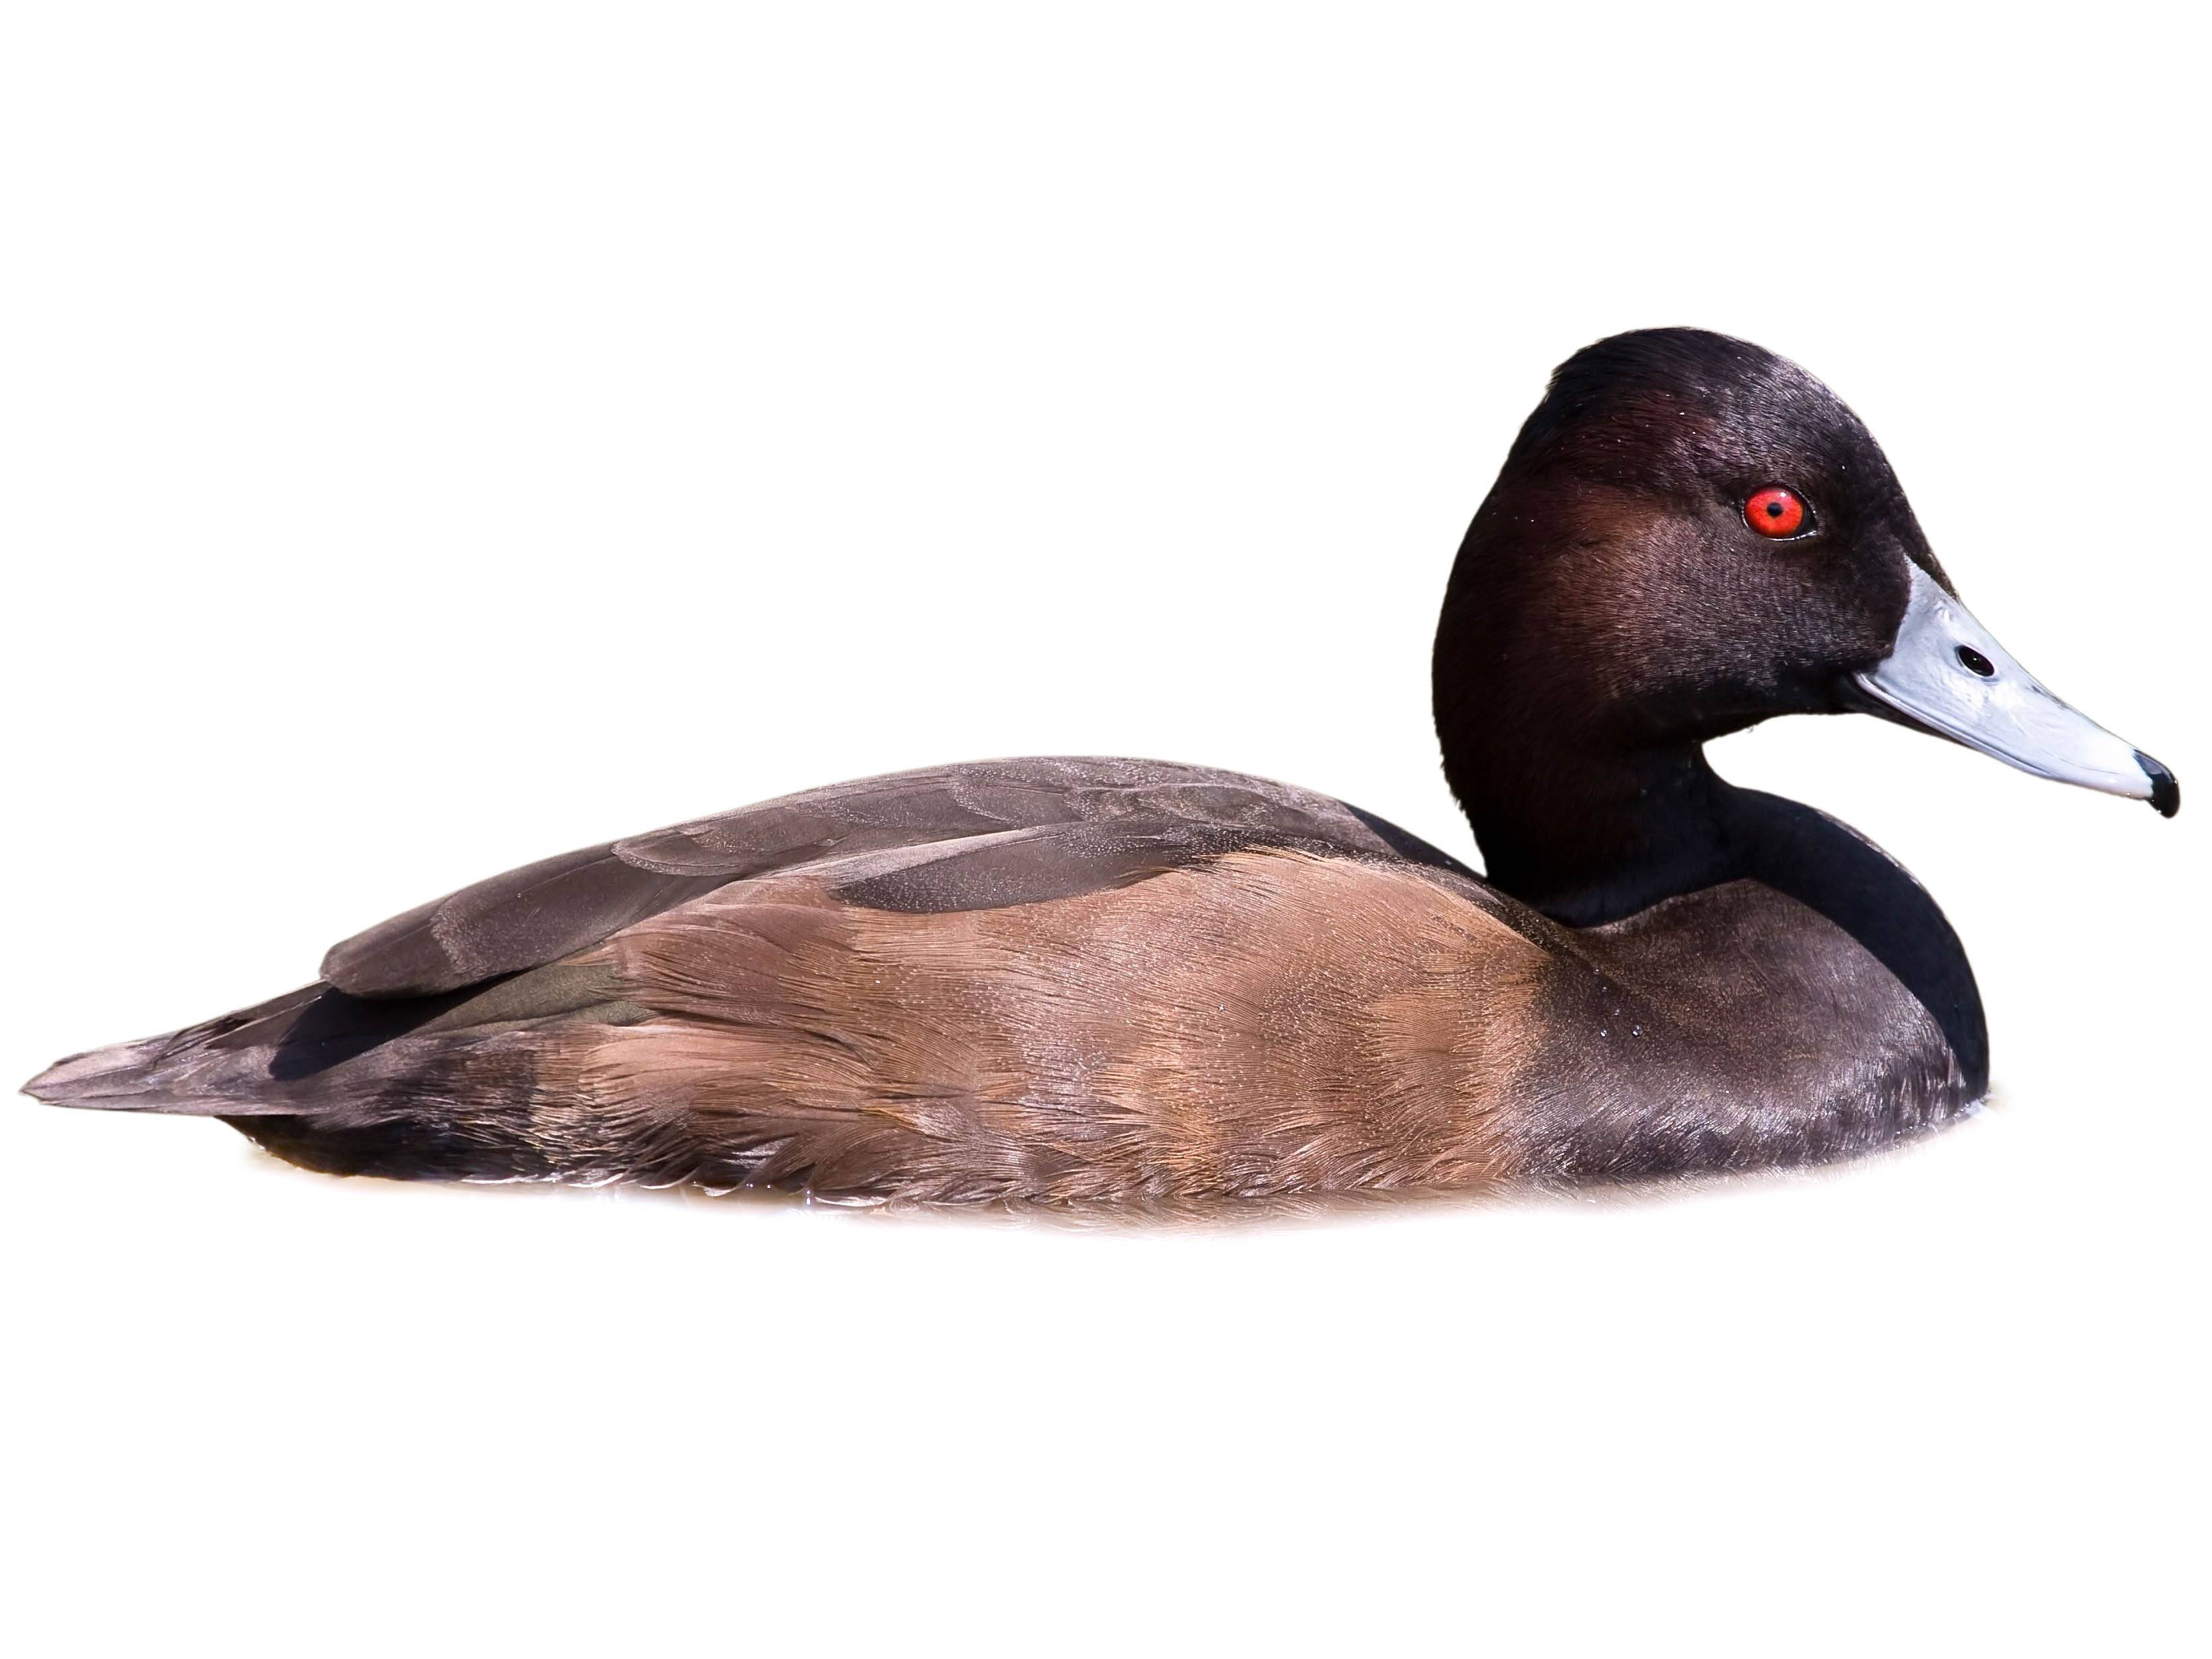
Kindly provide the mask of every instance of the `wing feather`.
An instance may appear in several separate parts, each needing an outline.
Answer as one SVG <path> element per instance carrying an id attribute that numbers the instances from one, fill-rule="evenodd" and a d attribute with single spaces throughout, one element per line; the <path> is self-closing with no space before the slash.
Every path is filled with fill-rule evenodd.
<path id="1" fill-rule="evenodd" d="M 854 901 L 882 908 L 922 910 L 1024 902 L 1122 884 L 1237 847 L 1269 844 L 1401 857 L 1413 839 L 1325 796 L 1247 776 L 1163 763 L 1101 758 L 1040 758 L 939 768 L 831 786 L 545 860 L 472 884 L 374 927 L 334 946 L 321 966 L 325 981 L 365 999 L 434 995 L 544 964 L 592 946 L 624 928 L 733 882 L 834 859 L 975 841 L 971 856 L 931 859 L 863 886 Z"/>

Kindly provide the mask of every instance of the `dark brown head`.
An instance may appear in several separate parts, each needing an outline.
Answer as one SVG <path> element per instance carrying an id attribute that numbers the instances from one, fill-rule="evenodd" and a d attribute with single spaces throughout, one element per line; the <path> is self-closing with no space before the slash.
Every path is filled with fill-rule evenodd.
<path id="1" fill-rule="evenodd" d="M 1642 800 L 1705 788 L 1700 744 L 1776 714 L 1866 710 L 1949 737 L 2045 775 L 2173 805 L 2172 775 L 2051 697 L 1960 607 L 1881 449 L 1859 419 L 1816 379 L 1756 345 L 1702 331 L 1669 328 L 1620 335 L 1586 348 L 1559 368 L 1464 540 L 1446 598 L 1433 660 L 1436 710 L 1449 781 L 1474 820 L 1494 877 L 1510 886 L 1521 869 L 1540 897 L 1545 859 L 1593 869 L 1650 853 L 1668 826 L 1632 823 Z"/>
<path id="2" fill-rule="evenodd" d="M 1508 706 L 1611 741 L 1704 741 L 1776 714 L 1840 709 L 1850 676 L 1887 654 L 1907 607 L 1907 568 L 1916 563 L 1944 583 L 1905 497 L 1867 428 L 1824 386 L 1792 364 L 1739 340 L 1687 329 L 1619 335 L 1582 350 L 1557 371 L 1547 397 L 1528 420 L 1467 538 L 1449 586 L 1437 656 L 1438 710 Z"/>

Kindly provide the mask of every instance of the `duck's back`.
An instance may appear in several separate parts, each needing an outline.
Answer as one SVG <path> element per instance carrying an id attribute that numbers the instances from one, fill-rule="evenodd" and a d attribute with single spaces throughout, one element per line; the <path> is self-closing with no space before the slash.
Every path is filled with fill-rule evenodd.
<path id="1" fill-rule="evenodd" d="M 220 1115 L 282 1155 L 318 1169 L 407 1176 L 640 1181 L 801 1188 L 831 1197 L 1066 1201 L 1340 1192 L 1725 1168 L 1852 1152 L 1948 1114 L 1959 1102 L 1942 1037 L 1914 999 L 1845 933 L 1754 881 L 1684 896 L 1611 928 L 1566 931 L 1486 886 L 1416 839 L 1327 797 L 1232 774 L 1137 761 L 1054 759 L 975 764 L 845 784 L 545 861 L 407 913 L 334 949 L 319 985 L 198 1028 L 64 1062 L 31 1086 L 50 1100 Z"/>

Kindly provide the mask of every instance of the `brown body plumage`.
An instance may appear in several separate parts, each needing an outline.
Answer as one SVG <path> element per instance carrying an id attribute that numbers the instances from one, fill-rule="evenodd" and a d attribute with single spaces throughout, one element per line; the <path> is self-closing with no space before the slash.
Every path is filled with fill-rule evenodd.
<path id="1" fill-rule="evenodd" d="M 591 868 L 602 915 L 663 874 L 627 863 L 673 846 L 740 875 L 554 960 L 450 993 L 432 988 L 489 960 L 543 915 L 550 884 L 518 872 L 333 951 L 331 981 L 382 985 L 401 960 L 416 974 L 399 995 L 363 999 L 325 985 L 171 1037 L 64 1064 L 37 1085 L 50 1098 L 219 1114 L 286 1158 L 332 1172 L 800 1187 L 829 1197 L 1066 1201 L 1332 1194 L 1624 1176 L 1801 1161 L 1875 1146 L 1957 1109 L 1964 1088 L 1939 1030 L 1881 965 L 1820 915 L 1753 882 L 1711 888 L 1607 927 L 1566 929 L 1451 868 L 1402 857 L 1338 803 L 1255 780 L 1137 761 L 1050 761 L 974 766 L 842 787 L 599 850 Z M 907 825 L 868 835 L 842 811 L 901 799 Z M 1095 814 L 1047 825 L 1008 824 L 1017 805 Z M 841 845 L 896 833 L 915 843 L 848 854 Z M 1184 815 L 1164 841 L 1159 809 L 1172 801 Z M 946 817 L 971 832 L 935 839 Z"/>
<path id="2" fill-rule="evenodd" d="M 1236 775 L 1143 761 L 1055 759 L 981 763 L 842 785 L 549 860 L 458 892 L 340 944 L 302 992 L 184 1031 L 63 1061 L 28 1086 L 57 1103 L 218 1115 L 292 1161 L 343 1174 L 777 1187 L 846 1199 L 1067 1203 L 1344 1194 L 1630 1178 L 1807 1162 L 1878 1146 L 1954 1115 L 1985 1086 L 1985 1038 L 1966 957 L 1928 896 L 1876 848 L 1810 809 L 1730 788 L 1704 766 L 1701 742 L 1772 712 L 1815 711 L 1928 696 L 1921 614 L 1949 592 L 1864 428 L 1800 371 L 1719 337 L 1662 333 L 1602 343 L 1564 369 L 1467 538 L 1437 642 L 1437 710 L 1449 774 L 1492 863 L 1492 885 L 1396 828 L 1326 797 Z M 1741 501 L 1785 470 L 1826 516 L 1812 555 L 1759 544 Z M 2172 806 L 2172 775 L 2141 757 L 2140 784 L 2096 782 Z"/>

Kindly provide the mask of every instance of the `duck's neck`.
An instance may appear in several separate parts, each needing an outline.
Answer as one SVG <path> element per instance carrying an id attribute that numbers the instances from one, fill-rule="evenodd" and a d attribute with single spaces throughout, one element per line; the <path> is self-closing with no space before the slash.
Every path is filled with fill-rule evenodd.
<path id="1" fill-rule="evenodd" d="M 1741 852 L 1729 831 L 1736 791 L 1714 774 L 1697 745 L 1656 745 L 1644 750 L 1594 752 L 1522 727 L 1446 742 L 1447 774 L 1470 819 L 1492 883 L 1569 926 L 1589 926 L 1620 919 L 1668 896 L 1711 886 L 1740 873 Z"/>
<path id="2" fill-rule="evenodd" d="M 1570 927 L 1590 927 L 1623 919 L 1666 899 L 1741 878 L 1756 879 L 1824 915 L 1885 964 L 1927 1009 L 1950 1043 L 1972 1097 L 1987 1083 L 1987 1034 L 1976 984 L 1961 944 L 1934 901 L 1903 868 L 1875 846 L 1826 816 L 1791 800 L 1732 787 L 1711 770 L 1698 744 L 1593 752 L 1524 724 L 1501 722 L 1471 731 L 1444 730 L 1447 774 L 1474 826 L 1490 883 Z"/>

